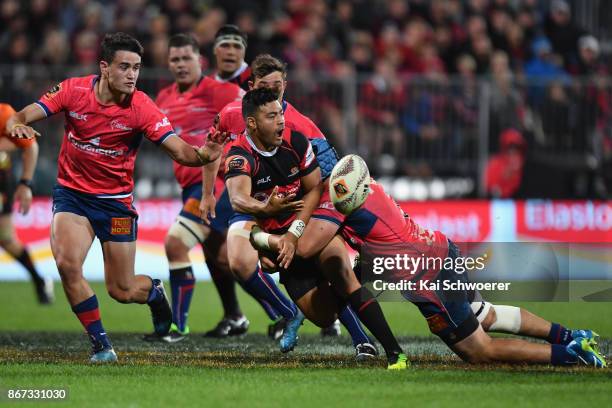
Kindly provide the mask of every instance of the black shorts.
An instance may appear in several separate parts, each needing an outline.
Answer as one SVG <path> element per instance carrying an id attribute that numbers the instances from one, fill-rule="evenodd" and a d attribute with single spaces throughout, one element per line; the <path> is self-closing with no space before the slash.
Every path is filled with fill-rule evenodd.
<path id="1" fill-rule="evenodd" d="M 311 290 L 317 287 L 325 279 L 319 267 L 314 259 L 306 259 L 295 257 L 288 270 L 282 269 L 280 271 L 280 281 L 285 287 L 290 297 L 294 302 L 298 300 Z"/>
<path id="2" fill-rule="evenodd" d="M 12 173 L 10 167 L 6 169 L 0 169 L 0 216 L 5 215 L 9 215 L 12 213 L 12 209 L 14 200 L 14 194 L 15 184 Z"/>

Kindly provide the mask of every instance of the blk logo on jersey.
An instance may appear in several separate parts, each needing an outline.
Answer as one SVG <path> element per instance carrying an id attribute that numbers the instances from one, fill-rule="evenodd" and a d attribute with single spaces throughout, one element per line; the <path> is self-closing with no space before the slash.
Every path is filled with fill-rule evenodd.
<path id="1" fill-rule="evenodd" d="M 87 121 L 87 115 L 85 114 L 80 114 L 76 112 L 72 111 L 70 111 L 69 114 L 69 116 L 75 119 L 83 121 Z"/>
<path id="2" fill-rule="evenodd" d="M 132 233 L 132 218 L 128 217 L 112 217 L 111 220 L 111 235 L 128 235 Z"/>

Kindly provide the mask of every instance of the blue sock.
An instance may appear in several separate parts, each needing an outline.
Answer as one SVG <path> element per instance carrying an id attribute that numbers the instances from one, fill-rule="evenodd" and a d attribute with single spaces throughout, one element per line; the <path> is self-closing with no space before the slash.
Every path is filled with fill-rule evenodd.
<path id="1" fill-rule="evenodd" d="M 184 332 L 187 325 L 187 318 L 191 300 L 195 284 L 195 278 L 193 273 L 192 266 L 174 269 L 170 269 L 170 284 L 172 296 L 172 318 L 173 322 L 177 327 L 180 332 Z"/>
<path id="2" fill-rule="evenodd" d="M 362 343 L 372 343 L 362 327 L 360 322 L 347 303 L 340 311 L 339 315 L 339 319 L 346 328 L 351 336 L 354 347 L 355 346 Z"/>
<path id="3" fill-rule="evenodd" d="M 575 365 L 578 361 L 577 357 L 569 353 L 565 345 L 555 344 L 551 344 L 551 364 L 557 366 L 562 365 L 560 366 L 567 365 Z"/>
<path id="4" fill-rule="evenodd" d="M 259 303 L 266 313 L 271 320 L 276 321 L 281 315 L 270 303 L 263 299 L 257 296 L 257 295 L 251 288 L 251 287 L 241 282 L 240 283 L 241 287 Z M 272 277 L 267 273 L 263 273 L 263 278 L 270 284 L 276 286 L 274 281 Z"/>
<path id="5" fill-rule="evenodd" d="M 257 266 L 254 272 L 247 280 L 243 282 L 245 289 L 255 297 L 261 299 L 269 304 L 284 317 L 287 319 L 293 319 L 297 312 L 297 306 L 283 294 L 275 283 L 273 279 L 267 279 L 262 275 L 266 275 L 261 270 L 259 266 Z"/>
<path id="6" fill-rule="evenodd" d="M 572 340 L 571 330 L 568 329 L 557 323 L 552 323 L 550 331 L 547 338 L 547 341 L 552 344 L 558 344 L 565 345 L 569 344 Z"/>
<path id="7" fill-rule="evenodd" d="M 76 314 L 81 323 L 86 330 L 89 336 L 95 351 L 99 351 L 104 348 L 111 348 L 112 346 L 102 325 L 99 310 L 98 303 L 96 295 L 94 295 L 84 301 L 72 307 L 72 311 Z"/>
<path id="8" fill-rule="evenodd" d="M 161 282 L 157 279 L 152 279 L 151 288 L 148 296 L 147 303 L 148 304 L 150 305 L 158 302 L 162 300 L 163 298 L 163 294 L 160 288 L 156 286 Z"/>

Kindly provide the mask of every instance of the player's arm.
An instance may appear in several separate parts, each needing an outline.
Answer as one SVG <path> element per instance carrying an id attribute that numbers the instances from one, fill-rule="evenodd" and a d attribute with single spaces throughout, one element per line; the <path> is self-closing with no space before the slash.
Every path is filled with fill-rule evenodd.
<path id="1" fill-rule="evenodd" d="M 214 219 L 216 216 L 215 210 L 216 204 L 216 199 L 214 195 L 214 188 L 216 177 L 220 168 L 221 156 L 216 160 L 203 166 L 202 167 L 202 198 L 200 202 L 199 208 L 202 220 L 207 224 L 210 224 L 210 219 Z"/>
<path id="2" fill-rule="evenodd" d="M 277 195 L 278 187 L 274 187 L 272 192 L 266 201 L 259 201 L 251 196 L 251 180 L 250 176 L 244 175 L 237 175 L 226 179 L 226 185 L 232 207 L 235 211 L 253 215 L 257 217 L 267 217 L 274 216 L 283 212 L 298 211 L 302 209 L 304 204 L 303 200 L 292 201 L 296 194 L 291 194 L 281 198 Z"/>
<path id="3" fill-rule="evenodd" d="M 34 139 L 33 142 L 22 148 L 22 161 L 23 167 L 21 177 L 18 185 L 15 191 L 15 199 L 19 204 L 19 212 L 24 215 L 28 213 L 30 209 L 32 201 L 32 194 L 31 185 L 37 162 L 39 150 L 39 146 Z"/>
<path id="4" fill-rule="evenodd" d="M 183 165 L 193 167 L 199 167 L 210 163 L 220 158 L 223 148 L 223 138 L 218 132 L 208 136 L 204 145 L 200 147 L 191 146 L 176 135 L 172 135 L 164 140 L 160 145 L 165 152 L 175 161 Z"/>
<path id="5" fill-rule="evenodd" d="M 12 137 L 22 139 L 31 139 L 41 134 L 28 125 L 44 118 L 47 116 L 46 115 L 39 105 L 34 103 L 25 107 L 25 108 L 11 116 L 6 123 L 6 133 Z"/>

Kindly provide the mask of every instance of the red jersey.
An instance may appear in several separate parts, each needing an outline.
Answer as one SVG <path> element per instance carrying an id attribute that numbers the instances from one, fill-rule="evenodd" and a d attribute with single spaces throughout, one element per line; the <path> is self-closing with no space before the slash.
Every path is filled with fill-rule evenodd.
<path id="1" fill-rule="evenodd" d="M 202 77 L 194 88 L 181 94 L 176 83 L 162 89 L 156 99 L 156 103 L 163 113 L 167 115 L 177 135 L 190 145 L 202 146 L 209 129 L 214 123 L 216 116 L 224 106 L 234 101 L 240 101 L 245 92 L 233 83 L 216 81 L 208 77 Z M 188 167 L 173 161 L 175 176 L 179 184 L 184 188 L 202 182 L 202 170 L 198 167 Z"/>
<path id="2" fill-rule="evenodd" d="M 318 163 L 309 140 L 303 135 L 285 128 L 282 144 L 270 152 L 259 150 L 247 135 L 243 135 L 234 143 L 229 152 L 225 164 L 225 180 L 238 176 L 245 175 L 251 178 L 251 196 L 260 201 L 266 201 L 274 188 L 278 187 L 278 196 L 285 196 L 296 193 L 296 201 L 304 196 L 300 179 L 318 168 Z M 259 219 L 260 224 L 266 231 L 277 232 L 287 229 L 296 216 L 296 212 L 287 212 L 274 217 Z"/>
<path id="3" fill-rule="evenodd" d="M 136 90 L 121 104 L 104 105 L 96 99 L 94 88 L 99 76 L 91 75 L 84 77 L 70 78 L 57 85 L 44 95 L 35 103 L 49 116 L 64 111 L 66 120 L 64 136 L 58 160 L 58 184 L 77 191 L 96 195 L 102 198 L 123 198 L 130 197 L 133 189 L 133 173 L 136 154 L 142 139 L 142 135 L 159 146 L 168 138 L 175 134 L 169 121 L 149 97 L 143 92 Z"/>
<path id="4" fill-rule="evenodd" d="M 448 240 L 442 232 L 422 228 L 409 217 L 403 211 L 391 197 L 387 195 L 381 185 L 372 180 L 370 187 L 370 194 L 362 206 L 344 219 L 341 229 L 341 233 L 349 245 L 355 249 L 360 251 L 364 249 L 377 253 L 390 252 L 386 255 L 393 255 L 398 252 L 415 257 L 424 257 L 444 259 L 448 253 Z M 439 270 L 428 270 L 432 275 Z M 422 271 L 414 271 L 418 273 Z"/>

